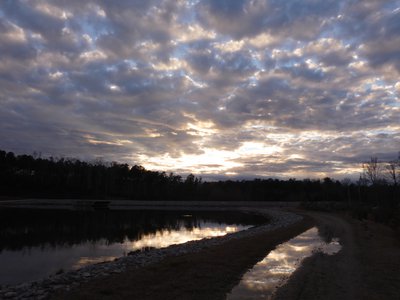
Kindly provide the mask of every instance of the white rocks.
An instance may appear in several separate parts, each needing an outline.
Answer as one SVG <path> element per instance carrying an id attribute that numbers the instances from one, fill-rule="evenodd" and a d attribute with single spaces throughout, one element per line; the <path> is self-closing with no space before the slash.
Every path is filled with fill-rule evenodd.
<path id="1" fill-rule="evenodd" d="M 36 282 L 24 283 L 14 286 L 0 286 L 0 299 L 47 299 L 57 290 L 69 290 L 77 287 L 83 282 L 87 282 L 93 278 L 109 276 L 111 274 L 122 273 L 128 268 L 137 268 L 158 262 L 168 256 L 177 256 L 189 253 L 194 253 L 213 246 L 222 244 L 230 240 L 256 235 L 295 223 L 303 218 L 296 214 L 268 209 L 260 209 L 250 208 L 243 210 L 251 213 L 262 214 L 271 218 L 270 223 L 220 237 L 187 242 L 188 243 L 177 245 L 172 245 L 166 248 L 137 252 L 132 255 L 127 256 L 116 259 L 114 261 L 87 266 L 77 271 L 71 271 L 51 276 L 50 277 Z"/>

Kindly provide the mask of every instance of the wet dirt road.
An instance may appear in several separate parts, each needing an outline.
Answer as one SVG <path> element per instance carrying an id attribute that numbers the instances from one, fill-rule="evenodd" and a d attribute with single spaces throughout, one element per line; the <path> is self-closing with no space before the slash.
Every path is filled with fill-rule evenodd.
<path id="1" fill-rule="evenodd" d="M 379 224 L 368 221 L 358 221 L 349 217 L 332 214 L 306 212 L 305 214 L 313 218 L 318 226 L 321 235 L 327 239 L 338 236 L 343 247 L 341 251 L 335 255 L 330 256 L 319 253 L 305 260 L 300 268 L 292 275 L 287 284 L 279 289 L 274 298 L 278 300 L 285 299 L 374 299 L 400 299 L 400 245 L 392 230 Z"/>

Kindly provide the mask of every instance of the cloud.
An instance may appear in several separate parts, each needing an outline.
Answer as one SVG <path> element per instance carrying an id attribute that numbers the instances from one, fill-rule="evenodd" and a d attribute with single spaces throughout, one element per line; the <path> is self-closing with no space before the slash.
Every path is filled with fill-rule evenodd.
<path id="1" fill-rule="evenodd" d="M 281 38 L 308 39 L 314 38 L 318 31 L 322 29 L 327 18 L 336 13 L 339 9 L 339 2 L 335 1 L 265 1 L 261 0 L 251 1 L 231 1 L 227 0 L 219 1 L 210 0 L 208 1 L 201 1 L 198 6 L 198 16 L 200 21 L 207 26 L 215 29 L 220 33 L 229 35 L 235 38 L 251 37 L 264 32 L 273 35 L 279 34 Z"/>
<path id="2" fill-rule="evenodd" d="M 357 165 L 374 153 L 385 159 L 394 158 L 400 145 L 398 120 L 400 116 L 399 85 L 400 58 L 398 54 L 400 18 L 399 1 L 274 1 L 84 1 L 35 1 L 6 1 L 0 10 L 0 148 L 21 153 L 41 152 L 50 155 L 65 155 L 91 159 L 100 157 L 162 170 L 209 175 L 252 177 L 257 176 L 297 177 L 344 176 L 358 174 Z"/>

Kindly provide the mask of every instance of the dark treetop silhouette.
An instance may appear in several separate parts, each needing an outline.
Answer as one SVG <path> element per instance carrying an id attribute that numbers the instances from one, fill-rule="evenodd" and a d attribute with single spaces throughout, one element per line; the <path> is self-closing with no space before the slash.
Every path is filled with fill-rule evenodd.
<path id="1" fill-rule="evenodd" d="M 399 186 L 397 182 L 399 170 L 399 159 L 389 162 L 379 162 L 376 157 L 362 164 L 364 171 L 356 183 L 349 180 L 337 181 L 328 177 L 321 180 L 297 180 L 261 179 L 234 181 L 205 182 L 191 174 L 184 179 L 178 175 L 146 170 L 141 166 L 135 165 L 131 167 L 127 164 L 98 162 L 91 163 L 73 159 L 57 158 L 44 158 L 28 155 L 17 155 L 13 153 L 0 150 L 0 196 L 6 197 L 59 198 L 121 199 L 144 200 L 197 200 L 220 201 L 300 201 L 308 203 L 313 203 L 317 201 L 329 201 L 342 202 L 347 205 L 358 203 L 383 206 L 396 207 L 399 201 Z"/>

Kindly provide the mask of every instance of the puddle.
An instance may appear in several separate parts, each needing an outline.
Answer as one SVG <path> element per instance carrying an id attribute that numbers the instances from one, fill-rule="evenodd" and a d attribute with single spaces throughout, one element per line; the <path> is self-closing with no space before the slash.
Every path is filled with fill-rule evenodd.
<path id="1" fill-rule="evenodd" d="M 314 227 L 307 231 L 288 241 L 280 245 L 274 250 L 270 252 L 267 256 L 244 275 L 240 283 L 228 294 L 226 299 L 230 300 L 243 299 L 249 300 L 262 299 L 271 299 L 277 287 L 285 283 L 291 274 L 299 267 L 301 262 L 304 258 L 308 257 L 317 252 L 321 252 L 332 255 L 340 251 L 341 247 L 339 241 L 336 237 L 329 243 L 324 242 L 318 234 L 318 229 Z"/>

